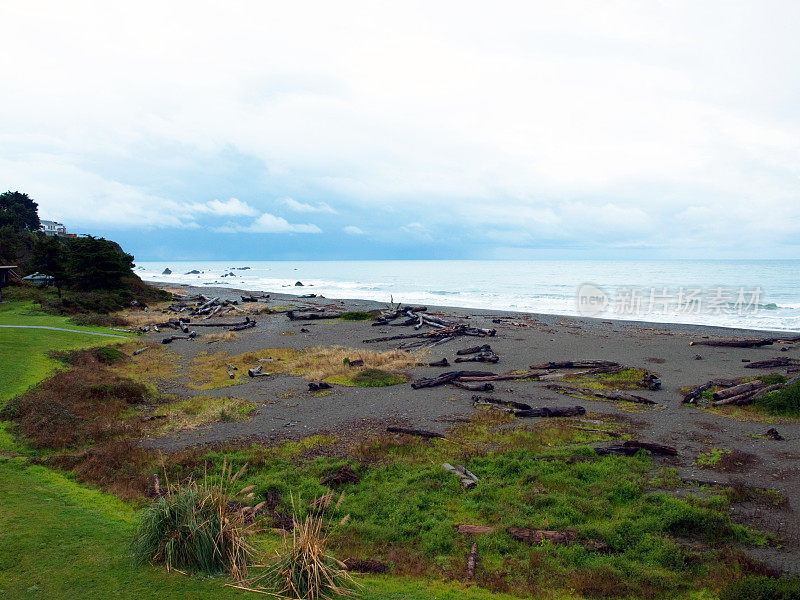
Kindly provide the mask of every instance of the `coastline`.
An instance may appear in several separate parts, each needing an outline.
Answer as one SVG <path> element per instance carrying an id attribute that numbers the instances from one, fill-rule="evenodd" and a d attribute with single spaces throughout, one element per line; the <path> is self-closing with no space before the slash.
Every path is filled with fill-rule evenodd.
<path id="1" fill-rule="evenodd" d="M 554 325 L 561 321 L 571 321 L 580 326 L 590 328 L 611 325 L 617 328 L 632 328 L 648 330 L 662 329 L 675 334 L 688 335 L 730 337 L 740 336 L 763 337 L 770 335 L 777 337 L 796 334 L 800 334 L 800 330 L 759 329 L 718 325 L 587 317 L 553 313 L 465 307 L 456 305 L 426 304 L 429 308 L 437 311 L 450 312 L 456 311 L 473 317 L 496 316 L 531 318 L 546 324 Z M 284 301 L 299 302 L 312 305 L 328 303 L 338 303 L 346 310 L 368 310 L 385 309 L 388 303 L 374 300 L 354 298 L 329 298 L 321 296 L 314 298 L 302 298 L 303 294 L 293 294 L 285 292 L 271 292 L 235 287 L 190 284 L 148 279 L 146 283 L 162 288 L 176 289 L 183 288 L 189 293 L 202 293 L 227 299 L 239 299 L 240 295 L 261 294 L 269 294 L 271 299 Z"/>

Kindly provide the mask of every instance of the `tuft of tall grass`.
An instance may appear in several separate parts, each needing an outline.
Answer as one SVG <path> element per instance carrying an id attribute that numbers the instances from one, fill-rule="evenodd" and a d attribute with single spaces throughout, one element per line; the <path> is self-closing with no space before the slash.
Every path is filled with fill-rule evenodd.
<path id="1" fill-rule="evenodd" d="M 338 597 L 353 596 L 355 583 L 345 569 L 345 565 L 327 553 L 327 545 L 332 529 L 327 525 L 325 515 L 332 505 L 334 510 L 340 506 L 345 495 L 340 495 L 337 502 L 333 504 L 333 494 L 330 492 L 312 501 L 310 510 L 302 517 L 293 495 L 291 501 L 293 512 L 293 533 L 284 539 L 284 544 L 276 559 L 267 569 L 262 577 L 280 596 L 309 600 L 328 600 Z M 340 520 L 341 525 L 348 520 L 349 515 Z"/>
<path id="2" fill-rule="evenodd" d="M 213 574 L 227 572 L 234 580 L 241 581 L 246 579 L 248 572 L 248 563 L 255 551 L 247 539 L 254 531 L 254 523 L 248 523 L 240 504 L 232 500 L 231 487 L 244 471 L 246 464 L 235 474 L 231 475 L 232 465 L 223 464 L 223 474 L 218 483 L 214 482 L 206 475 L 202 481 L 191 480 L 183 485 L 169 484 L 165 495 L 158 498 L 143 511 L 137 535 L 134 544 L 134 553 L 138 561 L 165 564 L 168 569 L 188 569 Z M 244 488 L 239 494 L 248 493 L 250 488 Z M 257 505 L 251 512 L 257 511 L 262 505 Z"/>

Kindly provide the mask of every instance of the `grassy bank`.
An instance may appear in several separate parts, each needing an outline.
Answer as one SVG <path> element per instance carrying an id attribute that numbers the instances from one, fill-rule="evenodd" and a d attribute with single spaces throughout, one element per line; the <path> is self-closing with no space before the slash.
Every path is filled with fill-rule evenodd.
<path id="1" fill-rule="evenodd" d="M 0 378 L 0 406 L 7 400 L 23 392 L 43 379 L 61 366 L 59 362 L 49 357 L 48 353 L 53 350 L 73 350 L 112 344 L 118 344 L 121 340 L 117 338 L 87 335 L 81 333 L 36 329 L 12 328 L 0 328 L 0 372 L 14 375 Z M 124 335 L 107 328 L 77 326 L 68 317 L 49 314 L 36 310 L 31 302 L 23 301 L 5 301 L 0 304 L 0 325 L 19 325 L 55 327 L 93 333 L 112 333 L 116 335 Z"/>

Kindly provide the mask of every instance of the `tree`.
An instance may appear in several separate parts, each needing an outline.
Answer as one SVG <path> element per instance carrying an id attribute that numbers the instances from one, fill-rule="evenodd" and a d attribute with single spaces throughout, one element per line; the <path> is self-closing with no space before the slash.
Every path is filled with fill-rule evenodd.
<path id="1" fill-rule="evenodd" d="M 58 237 L 40 235 L 37 240 L 32 252 L 32 268 L 47 275 L 53 277 L 53 284 L 57 287 L 59 299 L 62 295 L 61 291 L 68 278 L 67 270 L 67 249 Z"/>
<path id="2" fill-rule="evenodd" d="M 38 214 L 38 204 L 31 199 L 27 194 L 16 191 L 14 192 L 8 191 L 0 195 L 0 227 L 9 226 L 18 231 L 28 231 L 35 232 L 40 229 L 41 223 Z"/>
<path id="3" fill-rule="evenodd" d="M 111 290 L 121 287 L 123 278 L 134 277 L 133 268 L 133 256 L 124 252 L 118 244 L 108 240 L 91 236 L 67 239 L 67 256 L 66 269 L 70 287 L 82 291 L 103 290 Z"/>

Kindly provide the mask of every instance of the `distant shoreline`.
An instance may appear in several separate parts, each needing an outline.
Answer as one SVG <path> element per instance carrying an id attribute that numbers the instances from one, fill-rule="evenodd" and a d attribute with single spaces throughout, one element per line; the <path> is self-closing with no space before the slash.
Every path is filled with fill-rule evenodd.
<path id="1" fill-rule="evenodd" d="M 613 318 L 596 318 L 550 313 L 483 308 L 473 308 L 448 305 L 428 304 L 429 307 L 445 312 L 455 312 L 472 316 L 486 316 L 491 313 L 501 316 L 525 316 L 549 324 L 571 321 L 591 329 L 603 325 L 610 324 L 618 328 L 653 329 L 665 330 L 673 334 L 688 335 L 763 337 L 768 334 L 778 336 L 799 333 L 800 331 L 765 329 L 759 329 L 714 325 L 617 319 Z M 210 286 L 154 280 L 144 280 L 149 284 L 162 288 L 185 288 L 190 293 L 202 293 L 234 299 L 253 293 L 268 293 L 272 299 L 306 303 L 316 299 L 306 299 L 297 294 L 240 288 Z M 330 298 L 318 295 L 318 299 L 340 303 L 345 310 L 372 310 L 386 307 L 387 303 L 373 300 L 353 298 Z"/>

